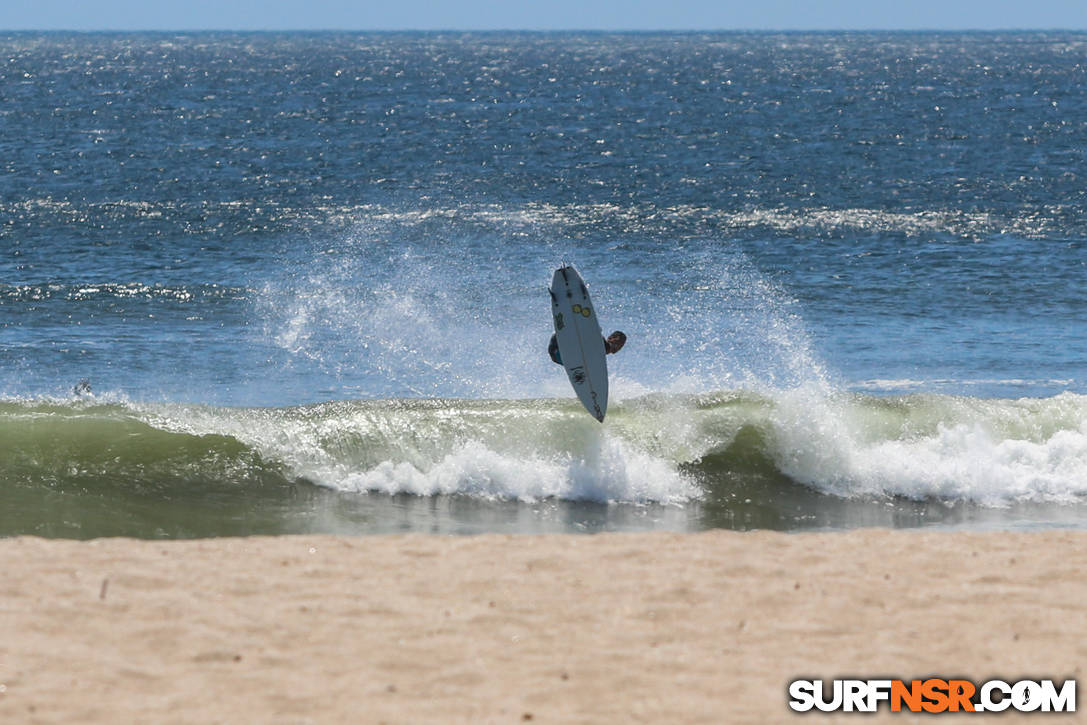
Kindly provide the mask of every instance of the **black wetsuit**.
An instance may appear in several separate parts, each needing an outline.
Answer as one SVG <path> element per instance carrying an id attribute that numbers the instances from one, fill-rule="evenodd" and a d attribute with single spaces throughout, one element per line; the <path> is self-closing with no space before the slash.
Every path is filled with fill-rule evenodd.
<path id="1" fill-rule="evenodd" d="M 562 366 L 562 361 L 557 342 L 557 337 L 554 333 L 550 339 L 548 347 L 548 353 L 553 362 Z"/>

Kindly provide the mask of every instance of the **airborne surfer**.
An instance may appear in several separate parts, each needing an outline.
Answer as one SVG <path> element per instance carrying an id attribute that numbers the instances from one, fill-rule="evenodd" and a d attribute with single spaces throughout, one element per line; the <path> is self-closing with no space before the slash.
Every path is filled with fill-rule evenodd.
<path id="1" fill-rule="evenodd" d="M 615 354 L 624 346 L 627 338 L 625 334 L 621 331 L 615 331 L 610 335 L 603 339 L 606 354 Z M 557 364 L 562 365 L 562 361 L 558 346 L 557 337 L 554 333 L 550 339 L 548 347 L 548 353 L 552 361 Z"/>
<path id="2" fill-rule="evenodd" d="M 580 402 L 597 421 L 603 423 L 607 411 L 608 387 L 607 354 L 617 352 L 625 345 L 626 335 L 618 330 L 605 339 L 598 320 L 597 311 L 591 301 L 587 286 L 573 265 L 564 265 L 555 271 L 549 290 L 555 331 L 549 342 L 549 357 L 563 367 Z M 594 340 L 601 340 L 602 344 L 597 344 Z"/>

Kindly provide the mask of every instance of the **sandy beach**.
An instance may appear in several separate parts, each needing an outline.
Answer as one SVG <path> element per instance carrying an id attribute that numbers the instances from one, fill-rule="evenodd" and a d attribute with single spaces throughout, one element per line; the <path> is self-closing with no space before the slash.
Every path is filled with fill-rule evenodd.
<path id="1" fill-rule="evenodd" d="M 731 533 L 513 537 L 285 537 L 178 541 L 9 539 L 0 541 L 0 723 L 239 723 L 772 722 L 800 717 L 788 709 L 787 685 L 794 678 L 962 676 L 970 680 L 1077 677 L 1086 658 L 1087 532 L 969 533 L 866 530 L 831 534 Z M 879 719 L 912 720 L 912 716 L 883 712 Z"/>

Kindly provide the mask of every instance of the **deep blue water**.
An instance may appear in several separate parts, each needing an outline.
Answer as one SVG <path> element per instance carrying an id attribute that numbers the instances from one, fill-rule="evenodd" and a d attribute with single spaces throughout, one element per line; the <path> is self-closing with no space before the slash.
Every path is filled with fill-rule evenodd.
<path id="1" fill-rule="evenodd" d="M 983 525 L 1082 525 L 1081 498 L 1087 491 L 1087 212 L 1086 33 L 367 34 L 197 34 L 12 34 L 0 37 L 0 395 L 0 494 L 20 497 L 0 532 L 182 534 L 280 530 L 387 531 L 389 511 L 407 504 L 410 530 L 527 530 L 722 526 Z M 589 280 L 605 326 L 626 330 L 631 342 L 611 364 L 613 404 L 604 428 L 582 419 L 564 375 L 547 360 L 549 275 L 565 259 Z M 207 507 L 225 489 L 242 511 L 264 501 L 261 523 L 200 525 L 208 511 L 166 513 L 174 500 Z M 273 493 L 316 485 L 340 506 L 381 509 L 363 521 Z M 107 512 L 79 522 L 89 495 Z M 74 397 L 73 386 L 85 378 L 94 394 Z M 114 517 L 110 506 L 156 511 Z"/>

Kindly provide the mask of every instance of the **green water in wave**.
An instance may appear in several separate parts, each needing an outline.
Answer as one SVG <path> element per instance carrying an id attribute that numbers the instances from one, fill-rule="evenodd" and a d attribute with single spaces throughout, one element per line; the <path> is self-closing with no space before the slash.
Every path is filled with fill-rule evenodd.
<path id="1" fill-rule="evenodd" d="M 0 535 L 183 537 L 324 532 L 358 534 L 416 531 L 455 534 L 495 531 L 529 533 L 711 528 L 800 530 L 868 526 L 1017 526 L 1074 525 L 1080 509 L 1075 467 L 1082 462 L 1082 397 L 1068 395 L 1046 400 L 999 401 L 935 396 L 807 398 L 724 392 L 701 396 L 651 396 L 617 403 L 605 428 L 585 416 L 572 401 L 536 400 L 512 401 L 406 400 L 333 402 L 292 408 L 229 408 L 167 404 L 104 404 L 93 401 L 0 403 L 0 484 L 6 504 L 0 512 Z M 1049 498 L 1018 496 L 1015 478 L 996 488 L 1000 478 L 1022 470 L 1032 455 L 1046 457 L 1022 480 L 1050 485 Z M 992 487 L 944 489 L 947 481 L 971 483 L 972 446 L 989 452 L 989 467 L 973 478 Z M 927 459 L 930 469 L 910 472 L 910 459 Z M 992 462 L 1006 451 L 1003 468 Z"/>

